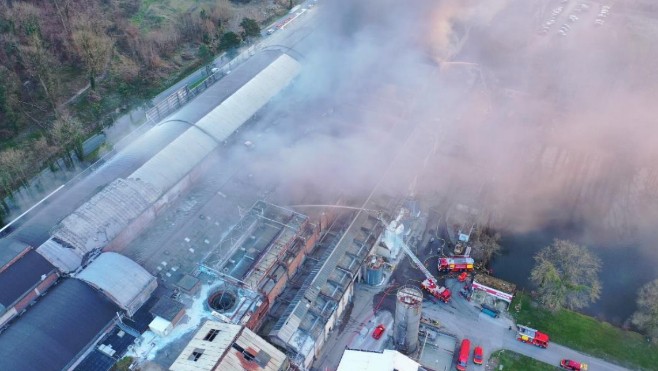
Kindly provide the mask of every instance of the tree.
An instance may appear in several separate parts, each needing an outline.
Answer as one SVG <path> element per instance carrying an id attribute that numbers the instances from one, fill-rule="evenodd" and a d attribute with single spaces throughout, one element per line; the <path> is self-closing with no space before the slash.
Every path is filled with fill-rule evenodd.
<path id="1" fill-rule="evenodd" d="M 637 304 L 637 309 L 630 319 L 632 323 L 648 335 L 654 338 L 658 338 L 658 279 L 655 279 L 644 286 L 638 291 Z"/>
<path id="2" fill-rule="evenodd" d="M 70 152 L 74 151 L 77 157 L 81 160 L 83 155 L 82 144 L 85 133 L 84 127 L 80 121 L 64 112 L 60 118 L 53 122 L 50 132 L 50 136 L 53 142 L 59 147 L 64 150 L 66 157 L 71 161 Z"/>
<path id="3" fill-rule="evenodd" d="M 29 159 L 24 150 L 14 148 L 10 148 L 0 153 L 0 171 L 3 175 L 2 179 L 3 187 L 6 193 L 10 194 L 13 188 L 16 184 L 20 184 L 24 185 L 27 184 L 27 177 L 29 165 L 28 163 Z"/>
<path id="4" fill-rule="evenodd" d="M 72 36 L 77 51 L 80 57 L 84 62 L 86 68 L 91 89 L 95 91 L 96 85 L 96 77 L 103 72 L 111 57 L 114 43 L 111 37 L 107 35 L 103 22 L 97 21 L 93 22 L 89 19 L 82 18 L 77 21 Z"/>
<path id="5" fill-rule="evenodd" d="M 260 36 L 261 31 L 260 27 L 256 21 L 250 18 L 243 18 L 240 24 L 243 30 L 242 35 L 243 38 L 254 37 Z"/>
<path id="6" fill-rule="evenodd" d="M 18 49 L 21 60 L 26 67 L 29 73 L 37 79 L 43 91 L 50 106 L 51 112 L 56 112 L 57 102 L 59 94 L 59 80 L 56 73 L 56 60 L 52 54 L 45 46 L 41 38 L 38 33 L 33 33 L 28 39 L 27 45 L 20 45 Z M 46 108 L 39 106 L 35 100 L 29 108 L 30 111 L 36 109 L 46 112 Z M 41 125 L 35 118 L 31 117 L 31 119 Z"/>
<path id="7" fill-rule="evenodd" d="M 225 50 L 229 51 L 233 50 L 239 46 L 241 41 L 239 36 L 236 33 L 232 32 L 226 32 L 221 37 L 219 46 L 220 50 Z"/>
<path id="8" fill-rule="evenodd" d="M 601 285 L 598 276 L 601 266 L 601 260 L 591 253 L 586 247 L 575 244 L 569 241 L 556 239 L 553 243 L 543 249 L 535 255 L 536 264 L 531 273 L 531 280 L 538 288 L 538 294 L 541 302 L 550 310 L 556 310 L 561 308 L 576 309 L 585 307 L 600 297 Z"/>
<path id="9" fill-rule="evenodd" d="M 472 255 L 481 260 L 483 264 L 487 264 L 493 256 L 500 251 L 501 247 L 499 243 L 501 236 L 500 234 L 488 228 L 482 228 L 478 227 L 472 234 L 470 240 L 474 249 Z"/>

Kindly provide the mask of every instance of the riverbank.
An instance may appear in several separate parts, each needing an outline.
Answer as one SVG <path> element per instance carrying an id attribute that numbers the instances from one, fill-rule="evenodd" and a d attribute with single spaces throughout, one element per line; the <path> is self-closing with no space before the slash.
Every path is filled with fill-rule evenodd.
<path id="1" fill-rule="evenodd" d="M 627 367 L 641 367 L 645 369 L 654 369 L 658 363 L 658 345 L 649 343 L 644 336 L 638 333 L 621 329 L 610 324 L 576 312 L 564 309 L 553 313 L 540 307 L 532 301 L 528 294 L 518 292 L 510 307 L 510 312 L 518 324 L 530 326 L 548 334 L 552 341 L 597 357 L 611 360 Z"/>

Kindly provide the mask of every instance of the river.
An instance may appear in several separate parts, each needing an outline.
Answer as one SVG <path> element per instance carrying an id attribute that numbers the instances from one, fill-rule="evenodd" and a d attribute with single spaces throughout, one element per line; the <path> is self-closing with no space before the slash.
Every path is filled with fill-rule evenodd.
<path id="1" fill-rule="evenodd" d="M 602 266 L 600 277 L 602 284 L 602 290 L 600 299 L 588 307 L 580 311 L 584 313 L 619 326 L 623 325 L 636 309 L 636 297 L 638 289 L 646 283 L 656 278 L 655 262 L 644 255 L 640 243 L 626 244 L 621 243 L 592 245 L 583 240 L 583 231 L 574 226 L 565 226 L 551 225 L 542 229 L 520 234 L 503 233 L 501 244 L 503 248 L 502 253 L 495 258 L 492 264 L 493 274 L 498 277 L 514 283 L 521 289 L 528 291 L 532 289 L 529 279 L 530 272 L 534 264 L 533 256 L 543 247 L 549 245 L 554 238 L 566 239 L 582 244 L 590 246 L 593 250 L 602 260 Z"/>

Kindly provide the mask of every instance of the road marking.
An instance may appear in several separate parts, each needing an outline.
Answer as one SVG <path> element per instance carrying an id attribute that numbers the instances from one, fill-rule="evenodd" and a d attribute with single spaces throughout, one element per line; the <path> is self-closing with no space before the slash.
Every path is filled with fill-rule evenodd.
<path id="1" fill-rule="evenodd" d="M 62 185 L 56 189 L 41 200 L 9 223 L 0 229 L 0 233 L 1 233 L 6 229 L 12 225 L 17 221 L 49 198 L 54 194 L 64 187 L 66 185 Z"/>

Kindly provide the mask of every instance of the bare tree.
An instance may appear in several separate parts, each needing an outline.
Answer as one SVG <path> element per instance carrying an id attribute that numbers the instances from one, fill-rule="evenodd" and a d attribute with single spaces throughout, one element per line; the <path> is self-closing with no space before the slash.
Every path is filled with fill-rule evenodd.
<path id="1" fill-rule="evenodd" d="M 599 298 L 601 290 L 601 284 L 598 277 L 601 266 L 601 260 L 591 253 L 586 247 L 575 244 L 569 241 L 556 239 L 552 244 L 546 247 L 535 255 L 536 264 L 531 273 L 531 281 L 537 286 L 540 300 L 549 310 L 556 310 L 561 308 L 576 309 L 585 307 Z"/>
<path id="2" fill-rule="evenodd" d="M 84 61 L 88 76 L 91 89 L 94 90 L 96 86 L 96 77 L 105 70 L 112 54 L 114 42 L 112 38 L 107 35 L 105 22 L 98 20 L 92 20 L 83 15 L 82 17 L 76 20 L 72 38 L 81 59 Z"/>
<path id="3" fill-rule="evenodd" d="M 58 119 L 54 121 L 49 134 L 54 143 L 65 152 L 66 157 L 69 161 L 72 160 L 70 155 L 71 151 L 74 151 L 80 160 L 82 157 L 82 144 L 85 133 L 85 129 L 81 122 L 67 113 L 63 113 Z"/>
<path id="4" fill-rule="evenodd" d="M 42 88 L 50 107 L 50 111 L 54 113 L 56 111 L 59 86 L 59 81 L 56 75 L 55 65 L 57 66 L 56 60 L 51 53 L 45 46 L 40 36 L 35 32 L 28 40 L 28 44 L 19 46 L 18 48 L 21 58 L 31 75 L 38 80 L 41 87 Z M 40 107 L 36 101 L 32 106 L 45 111 L 45 107 Z"/>
<path id="5" fill-rule="evenodd" d="M 6 179 L 3 179 L 5 190 L 11 192 L 12 186 L 19 184 L 25 184 L 27 179 L 28 163 L 28 159 L 23 150 L 14 148 L 11 148 L 0 152 L 0 168 L 4 174 Z"/>
<path id="6" fill-rule="evenodd" d="M 640 329 L 653 338 L 658 340 L 658 278 L 656 280 L 649 282 L 638 291 L 637 304 L 637 309 L 631 318 L 631 322 Z"/>
<path id="7" fill-rule="evenodd" d="M 483 264 L 487 264 L 495 254 L 497 254 L 501 249 L 499 242 L 501 238 L 500 234 L 491 229 L 479 227 L 473 232 L 470 240 L 474 249 L 472 255 L 482 261 Z"/>
<path id="8" fill-rule="evenodd" d="M 69 37 L 72 35 L 70 26 L 69 15 L 71 0 L 52 0 L 53 3 L 57 12 L 58 17 L 66 33 Z"/>

